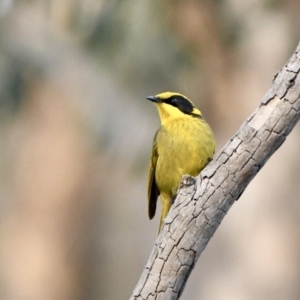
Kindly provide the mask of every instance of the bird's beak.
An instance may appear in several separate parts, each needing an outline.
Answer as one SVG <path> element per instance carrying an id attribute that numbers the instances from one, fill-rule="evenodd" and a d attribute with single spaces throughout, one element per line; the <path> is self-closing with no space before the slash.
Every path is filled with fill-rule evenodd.
<path id="1" fill-rule="evenodd" d="M 162 103 L 162 100 L 155 96 L 149 96 L 145 99 L 147 99 L 153 102 L 158 103 Z"/>

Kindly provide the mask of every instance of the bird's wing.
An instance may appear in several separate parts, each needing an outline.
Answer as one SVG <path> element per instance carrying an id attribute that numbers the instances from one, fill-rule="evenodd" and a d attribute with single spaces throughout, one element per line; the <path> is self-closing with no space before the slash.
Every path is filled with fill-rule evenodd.
<path id="1" fill-rule="evenodd" d="M 152 219 L 155 215 L 157 199 L 160 193 L 156 184 L 155 177 L 156 166 L 158 158 L 157 143 L 157 139 L 158 131 L 157 131 L 154 137 L 154 138 L 151 157 L 149 170 L 148 179 L 148 214 L 150 219 Z"/>

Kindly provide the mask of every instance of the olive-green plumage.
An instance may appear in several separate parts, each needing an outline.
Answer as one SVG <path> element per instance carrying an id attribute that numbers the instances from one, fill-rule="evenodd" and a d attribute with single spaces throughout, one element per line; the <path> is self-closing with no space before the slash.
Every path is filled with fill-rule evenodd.
<path id="1" fill-rule="evenodd" d="M 152 219 L 155 215 L 157 199 L 160 194 L 162 207 L 159 231 L 168 213 L 177 192 L 182 176 L 188 174 L 196 177 L 212 158 L 215 151 L 215 142 L 212 130 L 203 118 L 201 113 L 188 98 L 178 93 L 166 92 L 153 96 L 147 97 L 147 99 L 152 101 L 157 107 L 161 121 L 161 126 L 156 133 L 154 138 L 148 178 L 148 210 L 149 218 Z"/>

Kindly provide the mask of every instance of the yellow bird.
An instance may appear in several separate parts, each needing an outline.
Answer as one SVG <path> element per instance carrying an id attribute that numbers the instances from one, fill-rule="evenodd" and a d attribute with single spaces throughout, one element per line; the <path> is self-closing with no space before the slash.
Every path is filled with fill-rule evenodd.
<path id="1" fill-rule="evenodd" d="M 148 180 L 148 210 L 149 218 L 152 219 L 155 215 L 157 199 L 160 194 L 162 209 L 159 227 L 160 232 L 163 223 L 176 196 L 177 192 L 182 176 L 186 174 L 193 176 L 198 175 L 203 168 L 207 165 L 214 155 L 215 149 L 215 142 L 213 133 L 210 127 L 203 117 L 201 113 L 189 99 L 182 94 L 170 92 L 165 92 L 154 96 L 150 96 L 146 98 L 152 101 L 157 107 L 161 122 L 161 126 L 156 133 L 154 137 Z"/>

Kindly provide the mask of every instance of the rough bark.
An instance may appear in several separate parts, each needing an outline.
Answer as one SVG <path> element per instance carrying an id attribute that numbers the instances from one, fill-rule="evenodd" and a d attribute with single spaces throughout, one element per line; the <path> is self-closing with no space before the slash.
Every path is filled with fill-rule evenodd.
<path id="1" fill-rule="evenodd" d="M 184 176 L 175 202 L 156 241 L 154 248 L 138 283 L 130 299 L 178 299 L 182 293 L 186 282 L 199 257 L 229 209 L 241 195 L 250 182 L 270 157 L 282 144 L 300 118 L 300 78 L 299 74 L 300 68 L 300 42 L 297 49 L 288 62 L 275 77 L 269 90 L 262 100 L 258 108 L 251 114 L 238 131 L 225 146 L 213 161 L 195 178 Z"/>

